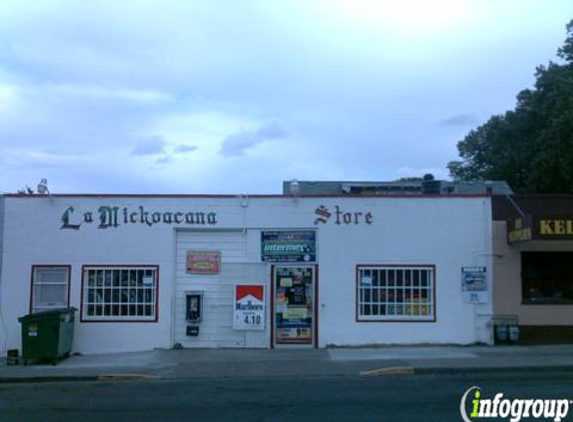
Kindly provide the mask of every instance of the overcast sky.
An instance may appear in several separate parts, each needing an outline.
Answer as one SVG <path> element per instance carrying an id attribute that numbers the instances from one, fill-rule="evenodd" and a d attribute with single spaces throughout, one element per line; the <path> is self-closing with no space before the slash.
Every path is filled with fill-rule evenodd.
<path id="1" fill-rule="evenodd" d="M 471 129 L 515 105 L 515 94 L 533 84 L 535 67 L 556 59 L 556 51 L 566 38 L 565 25 L 573 16 L 572 0 L 233 0 L 79 1 L 1 0 L 0 5 L 0 191 L 13 192 L 27 185 L 34 187 L 41 178 L 47 178 L 52 193 L 279 193 L 282 180 L 389 180 L 431 172 L 441 178 L 447 178 L 446 162 L 457 158 L 456 144 Z"/>

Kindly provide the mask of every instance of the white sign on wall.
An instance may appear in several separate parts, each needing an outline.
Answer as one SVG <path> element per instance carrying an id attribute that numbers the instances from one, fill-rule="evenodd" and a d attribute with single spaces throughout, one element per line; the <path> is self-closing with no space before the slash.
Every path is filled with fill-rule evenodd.
<path id="1" fill-rule="evenodd" d="M 234 306 L 233 329 L 240 330 L 264 330 L 265 326 L 265 314 L 264 285 L 235 285 Z"/>
<path id="2" fill-rule="evenodd" d="M 461 271 L 462 291 L 464 301 L 472 303 L 488 303 L 488 297 L 487 276 L 486 267 L 462 267 Z"/>

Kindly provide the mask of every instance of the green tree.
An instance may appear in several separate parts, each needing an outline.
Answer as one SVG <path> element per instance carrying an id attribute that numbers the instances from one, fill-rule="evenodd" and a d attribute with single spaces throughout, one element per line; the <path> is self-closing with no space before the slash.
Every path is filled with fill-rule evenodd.
<path id="1" fill-rule="evenodd" d="M 518 94 L 516 108 L 501 115 L 493 116 L 484 124 L 473 130 L 457 145 L 461 161 L 452 161 L 447 165 L 452 177 L 458 180 L 506 180 L 515 191 L 531 193 L 573 193 L 573 19 L 567 26 L 567 36 L 564 46 L 558 50 L 558 56 L 563 60 L 559 63 L 551 62 L 546 66 L 539 66 L 535 72 L 536 81 L 533 89 L 525 89 Z"/>

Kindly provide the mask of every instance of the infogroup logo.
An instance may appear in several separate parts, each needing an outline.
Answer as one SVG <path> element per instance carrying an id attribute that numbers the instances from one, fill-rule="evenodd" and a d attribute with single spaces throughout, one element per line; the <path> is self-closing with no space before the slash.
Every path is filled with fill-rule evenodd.
<path id="1" fill-rule="evenodd" d="M 462 418 L 465 422 L 474 422 L 480 418 L 493 418 L 508 419 L 512 422 L 518 422 L 526 418 L 551 420 L 558 422 L 567 416 L 570 406 L 573 401 L 568 399 L 509 399 L 505 398 L 503 393 L 497 393 L 492 398 L 483 398 L 481 388 L 477 386 L 473 386 L 463 394 L 460 405 L 460 411 Z"/>

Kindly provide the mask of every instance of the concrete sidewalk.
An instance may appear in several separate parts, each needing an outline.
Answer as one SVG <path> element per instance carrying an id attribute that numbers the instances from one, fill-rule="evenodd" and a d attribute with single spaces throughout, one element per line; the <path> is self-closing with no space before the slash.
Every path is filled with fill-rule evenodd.
<path id="1" fill-rule="evenodd" d="M 450 373 L 492 371 L 568 371 L 573 373 L 573 345 L 557 345 L 553 346 L 473 346 L 469 347 L 447 346 L 316 349 L 212 349 L 155 350 L 143 352 L 73 356 L 54 365 L 7 366 L 5 360 L 0 361 L 0 382 L 26 382 L 109 379 L 199 378 L 276 377 L 354 376 L 364 373 L 384 373 L 384 369 L 397 367 L 410 369 L 406 373 Z"/>

